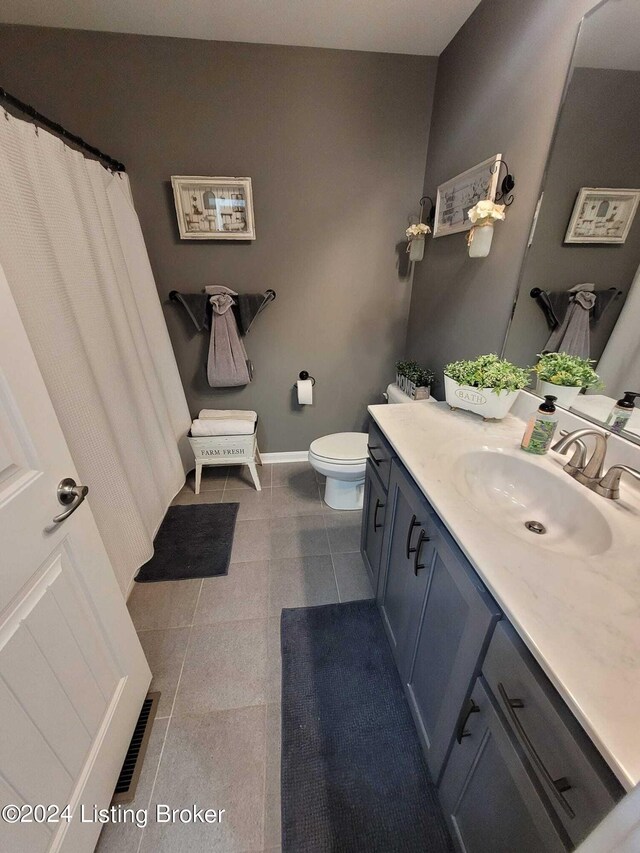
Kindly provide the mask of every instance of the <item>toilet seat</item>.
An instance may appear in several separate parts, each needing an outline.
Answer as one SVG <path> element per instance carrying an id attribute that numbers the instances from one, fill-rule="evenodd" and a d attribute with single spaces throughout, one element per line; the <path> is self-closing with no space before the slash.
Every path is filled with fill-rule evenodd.
<path id="1" fill-rule="evenodd" d="M 365 463 L 367 458 L 367 434 L 358 432 L 345 432 L 324 436 L 313 441 L 310 446 L 310 453 L 318 458 L 336 465 L 351 465 Z"/>

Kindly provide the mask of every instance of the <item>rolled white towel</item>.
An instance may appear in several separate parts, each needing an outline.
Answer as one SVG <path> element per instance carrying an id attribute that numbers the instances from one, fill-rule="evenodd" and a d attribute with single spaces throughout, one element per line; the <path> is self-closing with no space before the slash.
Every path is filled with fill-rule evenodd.
<path id="1" fill-rule="evenodd" d="M 197 419 L 193 421 L 191 428 L 191 436 L 196 437 L 227 435 L 246 435 L 253 434 L 255 427 L 255 422 L 251 422 L 246 420 L 230 419 Z"/>
<path id="2" fill-rule="evenodd" d="M 220 410 L 204 409 L 199 412 L 198 419 L 203 420 L 218 420 L 222 419 L 235 420 L 245 420 L 254 423 L 257 419 L 257 412 L 248 410 Z"/>

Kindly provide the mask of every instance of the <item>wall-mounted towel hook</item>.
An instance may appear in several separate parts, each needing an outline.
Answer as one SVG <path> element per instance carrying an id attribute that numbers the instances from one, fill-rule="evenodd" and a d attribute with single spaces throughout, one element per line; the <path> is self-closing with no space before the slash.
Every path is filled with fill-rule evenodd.
<path id="1" fill-rule="evenodd" d="M 530 290 L 530 297 L 536 299 L 542 292 L 541 288 L 537 287 L 535 287 Z"/>
<path id="2" fill-rule="evenodd" d="M 492 174 L 500 171 L 503 165 L 505 168 L 505 175 L 498 187 L 495 197 L 495 202 L 502 202 L 507 206 L 511 205 L 514 199 L 512 192 L 515 186 L 515 180 L 513 176 L 509 171 L 509 167 L 504 159 L 500 158 L 492 165 L 490 170 Z"/>

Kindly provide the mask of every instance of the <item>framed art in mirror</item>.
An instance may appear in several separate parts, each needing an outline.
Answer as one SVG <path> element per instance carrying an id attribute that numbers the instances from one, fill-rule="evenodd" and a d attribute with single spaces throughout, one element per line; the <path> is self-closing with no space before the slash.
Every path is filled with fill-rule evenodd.
<path id="1" fill-rule="evenodd" d="M 564 240 L 565 243 L 592 243 L 623 244 L 626 240 L 640 200 L 640 190 L 624 189 L 582 187 L 579 192 Z"/>

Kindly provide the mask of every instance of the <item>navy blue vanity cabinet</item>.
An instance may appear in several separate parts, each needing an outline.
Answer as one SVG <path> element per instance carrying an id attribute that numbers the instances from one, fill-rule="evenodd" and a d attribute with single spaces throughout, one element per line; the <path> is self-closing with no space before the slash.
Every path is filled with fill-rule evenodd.
<path id="1" fill-rule="evenodd" d="M 364 491 L 363 513 L 361 533 L 361 552 L 375 595 L 377 588 L 382 549 L 384 526 L 387 502 L 387 493 L 376 471 L 373 463 L 369 460 L 367 464 Z"/>
<path id="2" fill-rule="evenodd" d="M 511 625 L 504 620 L 497 626 L 482 666 L 483 678 L 506 724 L 529 763 L 532 772 L 545 793 L 555 816 L 575 845 L 579 844 L 604 817 L 624 794 L 622 787 L 557 691 Z"/>
<path id="3" fill-rule="evenodd" d="M 456 725 L 482 663 L 492 632 L 501 615 L 501 611 L 440 520 L 436 519 L 431 526 L 433 554 L 430 564 L 423 570 L 427 585 L 414 652 L 407 678 L 406 691 L 433 779 L 437 781 L 453 741 Z"/>
<path id="4" fill-rule="evenodd" d="M 566 853 L 572 846 L 561 824 L 555 818 L 549 802 L 496 709 L 482 679 L 478 679 L 470 696 L 465 714 L 461 717 L 458 734 L 439 786 L 440 801 L 456 848 L 466 853 Z"/>
<path id="5" fill-rule="evenodd" d="M 433 557 L 434 514 L 426 500 L 404 468 L 398 461 L 394 460 L 391 465 L 387 502 L 382 561 L 377 591 L 377 599 L 386 632 L 401 676 L 405 685 L 413 657 L 421 612 L 429 575 L 428 569 Z"/>
<path id="6" fill-rule="evenodd" d="M 368 451 L 368 457 L 380 479 L 380 481 L 385 491 L 388 489 L 392 461 L 397 455 L 375 422 L 371 421 L 369 428 L 367 447 Z"/>

